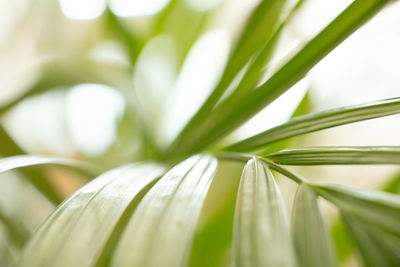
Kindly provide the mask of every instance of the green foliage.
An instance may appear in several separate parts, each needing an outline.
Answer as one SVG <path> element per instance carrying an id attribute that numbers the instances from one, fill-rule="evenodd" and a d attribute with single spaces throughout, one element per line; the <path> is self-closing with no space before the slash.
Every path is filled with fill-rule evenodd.
<path id="1" fill-rule="evenodd" d="M 0 128 L 0 172 L 14 170 L 57 207 L 31 237 L 22 220 L 16 219 L 0 207 L 0 234 L 6 232 L 11 245 L 6 247 L 0 240 L 0 252 L 17 255 L 19 266 L 63 267 L 152 266 L 336 266 L 352 255 L 353 244 L 364 266 L 400 266 L 400 197 L 393 194 L 325 183 L 317 183 L 300 176 L 280 165 L 299 165 L 400 164 L 400 147 L 390 146 L 287 148 L 294 145 L 290 138 L 342 125 L 400 113 L 400 98 L 394 98 L 308 114 L 310 110 L 309 93 L 305 96 L 289 121 L 236 143 L 229 141 L 223 150 L 218 142 L 275 100 L 299 81 L 324 57 L 389 2 L 385 0 L 355 0 L 341 13 L 264 81 L 279 40 L 295 14 L 305 1 L 261 0 L 248 18 L 235 43 L 219 80 L 204 103 L 172 141 L 164 147 L 158 143 L 156 132 L 143 114 L 138 93 L 131 83 L 131 76 L 143 47 L 156 36 L 169 35 L 177 48 L 177 66 L 181 66 L 190 48 L 207 27 L 214 14 L 211 10 L 201 12 L 190 8 L 185 1 L 172 0 L 162 12 L 150 18 L 145 33 L 139 31 L 127 20 L 122 20 L 108 8 L 95 26 L 100 28 L 102 42 L 112 38 L 124 49 L 127 65 L 100 63 L 86 58 L 88 44 L 76 55 L 56 58 L 41 65 L 41 73 L 30 89 L 0 106 L 0 115 L 4 115 L 25 100 L 62 86 L 68 87 L 84 83 L 97 83 L 111 86 L 121 92 L 126 101 L 126 111 L 118 130 L 116 143 L 108 151 L 97 157 L 74 155 L 76 159 L 29 155 L 1 125 Z M 85 177 L 88 183 L 64 200 L 59 186 L 55 185 L 47 165 L 57 165 Z M 271 170 L 282 175 L 296 183 L 297 189 L 293 203 L 287 203 Z M 341 220 L 329 231 L 325 216 L 318 203 L 319 198 L 324 198 L 339 210 Z M 395 177 L 382 191 L 399 193 L 399 177 Z M 286 209 L 292 206 L 292 218 L 287 218 Z M 126 148 L 135 148 L 126 155 Z"/>

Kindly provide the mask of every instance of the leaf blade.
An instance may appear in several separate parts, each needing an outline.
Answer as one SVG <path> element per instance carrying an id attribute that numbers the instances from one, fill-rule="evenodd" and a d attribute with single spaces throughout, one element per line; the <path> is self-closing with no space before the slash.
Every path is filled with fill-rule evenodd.
<path id="1" fill-rule="evenodd" d="M 164 168 L 153 164 L 130 164 L 110 171 L 102 175 L 79 190 L 62 204 L 42 225 L 33 238 L 25 251 L 20 264 L 22 266 L 83 266 L 91 266 L 101 254 L 114 228 L 124 211 L 141 190 L 160 176 L 164 172 Z"/>
<path id="2" fill-rule="evenodd" d="M 208 146 L 223 137 L 246 121 L 270 103 L 296 83 L 318 62 L 339 44 L 390 1 L 386 0 L 355 0 L 339 15 L 327 26 L 309 42 L 293 57 L 264 83 L 243 98 L 227 99 L 218 105 L 213 111 L 214 116 L 209 116 L 191 132 L 180 137 L 175 144 L 179 143 L 180 147 L 171 145 L 173 149 L 167 150 L 167 155 L 171 156 L 171 153 L 180 154 L 189 154 L 194 153 Z"/>
<path id="3" fill-rule="evenodd" d="M 400 236 L 400 230 L 398 227 L 400 220 L 400 198 L 398 195 L 377 191 L 359 189 L 347 186 L 324 183 L 308 183 L 314 188 L 318 194 L 337 206 L 343 211 L 349 214 L 380 227 L 381 228 L 398 236 Z"/>
<path id="4" fill-rule="evenodd" d="M 363 104 L 337 108 L 316 113 L 302 116 L 293 119 L 288 122 L 241 141 L 228 147 L 227 150 L 238 151 L 253 151 L 263 147 L 274 142 L 292 137 L 325 129 L 342 125 L 396 114 L 400 112 L 400 98 L 392 98 Z"/>
<path id="5" fill-rule="evenodd" d="M 293 211 L 292 224 L 293 233 L 300 264 L 300 266 L 316 266 L 337 266 L 336 258 L 330 233 L 323 217 L 319 209 L 317 201 L 317 196 L 309 186 L 303 184 L 299 186 L 296 194 Z"/>
<path id="6" fill-rule="evenodd" d="M 284 205 L 280 192 L 268 167 L 265 163 L 256 159 L 252 159 L 246 165 L 243 171 L 238 193 L 235 214 L 233 240 L 233 256 L 234 266 L 296 266 L 296 260 L 294 252 Z"/>
<path id="7" fill-rule="evenodd" d="M 398 266 L 400 262 L 400 239 L 398 236 L 394 236 L 384 231 L 373 225 L 370 225 L 349 214 L 342 212 L 341 216 L 350 234 L 355 242 L 365 267 L 380 266 Z"/>
<path id="8" fill-rule="evenodd" d="M 391 147 L 373 146 L 359 146 L 357 147 L 316 147 L 308 148 L 288 149 L 266 156 L 268 158 L 279 164 L 288 165 L 317 165 L 358 164 L 400 164 L 400 147 L 390 146 Z"/>
<path id="9" fill-rule="evenodd" d="M 211 181 L 216 171 L 217 163 L 215 159 L 207 156 L 193 156 L 175 167 L 160 179 L 160 180 L 149 192 L 143 199 L 127 226 L 118 245 L 111 266 L 180 266 L 187 262 L 190 252 L 189 247 L 193 238 L 196 224 L 204 199 Z M 152 257 L 154 251 L 157 251 L 157 257 Z"/>

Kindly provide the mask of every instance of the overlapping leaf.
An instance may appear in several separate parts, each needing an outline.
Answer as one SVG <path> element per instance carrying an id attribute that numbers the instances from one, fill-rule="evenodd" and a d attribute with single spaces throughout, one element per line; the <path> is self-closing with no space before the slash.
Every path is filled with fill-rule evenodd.
<path id="1" fill-rule="evenodd" d="M 350 235 L 351 235 L 357 247 L 365 267 L 385 266 L 384 267 L 400 266 L 400 236 L 384 231 L 375 225 L 361 220 L 356 217 L 343 212 L 342 217 Z"/>
<path id="2" fill-rule="evenodd" d="M 400 98 L 394 98 L 368 103 L 338 108 L 312 114 L 301 116 L 293 119 L 288 122 L 263 132 L 233 145 L 228 148 L 228 150 L 237 151 L 252 151 L 257 150 L 274 142 L 284 139 L 325 129 L 355 122 L 396 114 L 400 112 Z"/>
<path id="3" fill-rule="evenodd" d="M 210 184 L 215 174 L 217 166 L 217 160 L 208 156 L 193 156 L 175 167 L 160 179 L 158 183 L 146 194 L 128 223 L 114 254 L 111 265 L 120 267 L 129 266 L 139 266 L 143 267 L 150 266 L 182 266 L 187 263 L 197 221 Z"/>
<path id="4" fill-rule="evenodd" d="M 310 41 L 293 57 L 285 64 L 263 84 L 254 90 L 243 98 L 236 98 L 232 99 L 228 98 L 222 102 L 214 109 L 213 116 L 208 116 L 204 121 L 200 121 L 196 127 L 192 127 L 192 131 L 188 131 L 181 134 L 170 148 L 167 154 L 171 157 L 171 153 L 181 154 L 184 153 L 193 153 L 203 149 L 226 135 L 246 121 L 278 97 L 302 78 L 317 63 L 348 36 L 363 24 L 386 4 L 389 0 L 355 0 L 351 5 L 344 10 L 341 14 Z"/>
<path id="5" fill-rule="evenodd" d="M 0 173 L 10 170 L 18 168 L 35 166 L 42 165 L 58 165 L 74 169 L 80 172 L 86 173 L 91 175 L 99 173 L 99 169 L 89 164 L 79 161 L 71 159 L 65 158 L 60 158 L 50 157 L 31 155 L 20 155 L 16 156 L 2 158 L 0 160 Z"/>
<path id="6" fill-rule="evenodd" d="M 325 266 L 336 266 L 336 258 L 330 234 L 318 206 L 317 200 L 317 196 L 313 190 L 307 185 L 300 185 L 296 194 L 293 211 L 292 224 L 293 233 L 300 266 L 316 267 Z"/>
<path id="7" fill-rule="evenodd" d="M 142 164 L 138 163 L 121 167 L 108 172 L 102 175 L 82 188 L 63 203 L 56 210 L 39 229 L 31 240 L 22 258 L 20 265 L 32 267 L 37 266 L 43 267 L 48 266 L 65 266 L 86 267 L 96 263 L 122 215 L 136 196 L 164 172 L 164 168 L 153 164 Z"/>
<path id="8" fill-rule="evenodd" d="M 346 186 L 321 183 L 311 183 L 312 187 L 323 197 L 334 204 L 340 209 L 348 214 L 358 218 L 363 221 L 380 228 L 395 235 L 400 237 L 400 228 L 398 227 L 400 223 L 400 196 L 383 192 L 358 189 Z"/>
<path id="9" fill-rule="evenodd" d="M 268 167 L 265 163 L 256 159 L 252 159 L 246 165 L 242 175 L 237 198 L 234 224 L 233 243 L 233 266 L 296 266 L 296 260 L 294 252 L 284 205 L 280 192 Z"/>
<path id="10" fill-rule="evenodd" d="M 318 165 L 349 164 L 400 164 L 400 147 L 378 147 L 370 146 L 368 147 L 316 147 L 308 148 L 288 149 L 266 156 L 270 159 L 279 164 L 292 165 Z"/>

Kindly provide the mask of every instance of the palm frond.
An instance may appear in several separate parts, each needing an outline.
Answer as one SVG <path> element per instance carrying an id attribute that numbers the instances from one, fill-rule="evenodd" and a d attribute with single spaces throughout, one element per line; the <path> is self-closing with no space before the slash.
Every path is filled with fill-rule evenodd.
<path id="1" fill-rule="evenodd" d="M 270 144 L 284 139 L 301 135 L 329 128 L 347 124 L 396 114 L 400 112 L 400 98 L 394 98 L 357 105 L 342 107 L 297 117 L 285 123 L 244 140 L 228 147 L 227 150 L 245 152 L 258 150 Z"/>

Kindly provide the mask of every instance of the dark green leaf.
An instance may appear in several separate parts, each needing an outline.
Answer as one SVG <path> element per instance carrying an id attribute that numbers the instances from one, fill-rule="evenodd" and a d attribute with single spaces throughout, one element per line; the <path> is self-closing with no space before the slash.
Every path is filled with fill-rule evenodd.
<path id="1" fill-rule="evenodd" d="M 207 118 L 191 131 L 180 136 L 170 148 L 167 154 L 170 158 L 172 153 L 177 154 L 194 153 L 208 146 L 226 135 L 246 121 L 278 97 L 302 78 L 308 71 L 334 48 L 384 6 L 389 0 L 356 0 L 348 7 L 333 21 L 315 37 L 309 42 L 293 57 L 274 74 L 267 81 L 244 98 L 227 99 L 218 105 L 214 110 L 211 116 L 207 116 Z"/>

